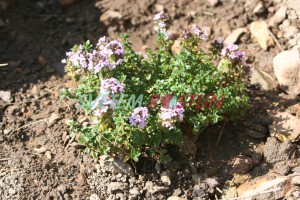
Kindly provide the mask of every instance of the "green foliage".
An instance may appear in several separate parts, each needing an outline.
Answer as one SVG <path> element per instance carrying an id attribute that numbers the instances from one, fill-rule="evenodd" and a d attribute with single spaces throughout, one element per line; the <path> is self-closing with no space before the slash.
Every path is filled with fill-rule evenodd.
<path id="1" fill-rule="evenodd" d="M 124 155 L 124 160 L 132 159 L 136 161 L 143 154 L 156 158 L 163 162 L 171 160 L 165 149 L 166 144 L 182 145 L 184 133 L 182 127 L 187 126 L 192 127 L 194 134 L 198 134 L 202 128 L 228 118 L 235 119 L 246 111 L 248 98 L 245 94 L 245 87 L 242 80 L 246 70 L 243 63 L 234 61 L 227 57 L 221 55 L 221 50 L 212 49 L 205 53 L 201 48 L 202 39 L 197 36 L 191 36 L 185 40 L 182 36 L 180 45 L 181 51 L 177 52 L 172 51 L 173 39 L 167 39 L 167 32 L 158 32 L 158 48 L 154 51 L 150 50 L 144 55 L 133 50 L 127 36 L 123 34 L 122 38 L 124 51 L 123 62 L 112 70 L 105 68 L 96 73 L 72 62 L 70 57 L 66 61 L 66 72 L 76 81 L 78 86 L 75 90 L 67 89 L 62 89 L 62 98 L 76 99 L 78 104 L 77 108 L 83 109 L 90 122 L 84 124 L 74 121 L 70 122 L 70 129 L 73 135 L 78 135 L 78 142 L 86 146 L 86 152 L 95 157 L 102 154 L 115 155 Z M 171 94 L 173 98 L 168 100 L 172 108 L 178 102 L 184 106 L 184 120 L 171 120 L 173 127 L 167 127 L 163 125 L 162 109 L 163 104 L 162 98 L 157 103 L 157 108 L 149 107 L 149 116 L 146 120 L 146 127 L 134 126 L 129 120 L 134 110 L 134 105 L 142 104 L 142 107 L 148 107 L 153 95 L 165 96 Z M 100 94 L 100 88 L 104 80 L 112 77 L 125 84 L 125 92 L 117 96 L 109 95 L 113 103 L 109 105 L 107 111 L 95 116 L 95 103 Z M 96 49 L 87 41 L 83 46 L 82 52 L 91 52 Z M 79 46 L 74 46 L 72 53 L 78 52 Z M 118 103 L 118 107 L 114 107 L 114 103 Z"/>

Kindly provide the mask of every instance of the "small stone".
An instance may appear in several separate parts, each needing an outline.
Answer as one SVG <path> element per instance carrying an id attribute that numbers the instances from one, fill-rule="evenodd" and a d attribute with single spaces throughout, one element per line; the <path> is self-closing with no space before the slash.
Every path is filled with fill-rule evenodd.
<path id="1" fill-rule="evenodd" d="M 46 147 L 42 146 L 44 147 L 36 148 L 34 148 L 34 152 L 35 151 L 40 154 L 45 153 L 47 151 Z"/>
<path id="2" fill-rule="evenodd" d="M 206 183 L 209 187 L 214 188 L 219 184 L 217 180 L 214 178 L 207 178 L 202 182 Z"/>
<path id="3" fill-rule="evenodd" d="M 5 102 L 9 103 L 12 102 L 12 95 L 10 91 L 0 91 L 0 99 L 1 99 Z"/>
<path id="4" fill-rule="evenodd" d="M 212 6 L 216 6 L 219 2 L 219 0 L 208 0 L 209 5 Z"/>
<path id="5" fill-rule="evenodd" d="M 52 113 L 48 120 L 47 119 L 47 123 L 48 127 L 50 127 L 56 123 L 59 119 L 62 119 L 62 116 L 56 113 Z"/>
<path id="6" fill-rule="evenodd" d="M 299 123 L 300 125 L 300 119 L 294 116 L 289 113 L 285 112 L 278 112 L 280 113 L 273 114 L 273 122 L 269 127 L 271 136 L 275 136 L 277 138 L 282 141 L 286 140 L 290 140 L 294 142 L 299 140 L 300 138 L 300 128 Z"/>
<path id="7" fill-rule="evenodd" d="M 226 45 L 229 45 L 234 44 L 245 31 L 245 28 L 239 28 L 237 29 L 236 29 L 233 31 L 232 32 L 230 35 L 228 35 L 224 41 L 225 46 Z"/>
<path id="8" fill-rule="evenodd" d="M 283 36 L 287 39 L 292 39 L 299 31 L 299 29 L 295 26 L 291 26 L 293 25 L 289 26 L 288 26 L 284 28 L 284 32 Z"/>
<path id="9" fill-rule="evenodd" d="M 140 193 L 138 189 L 139 188 L 132 188 L 134 189 L 130 189 L 129 192 L 130 194 L 136 196 L 140 195 Z"/>
<path id="10" fill-rule="evenodd" d="M 300 176 L 296 176 L 292 177 L 291 183 L 294 185 L 300 185 Z"/>
<path id="11" fill-rule="evenodd" d="M 181 42 L 178 38 L 177 41 L 176 39 L 174 43 L 171 48 L 171 49 L 174 55 L 175 54 L 176 54 L 182 51 L 183 47 L 182 48 Z"/>
<path id="12" fill-rule="evenodd" d="M 271 36 L 270 35 L 267 23 L 264 21 L 255 21 L 250 24 L 250 31 L 253 37 L 257 40 L 261 47 L 266 51 L 269 46 L 273 46 L 274 44 L 274 42 Z"/>
<path id="13" fill-rule="evenodd" d="M 91 197 L 90 195 L 89 200 L 100 200 L 99 196 L 96 194 L 91 194 Z"/>
<path id="14" fill-rule="evenodd" d="M 116 171 L 117 171 L 125 175 L 127 175 L 133 177 L 135 174 L 131 166 L 128 164 L 120 160 L 115 158 L 114 160 L 113 158 L 112 165 Z"/>
<path id="15" fill-rule="evenodd" d="M 40 95 L 40 90 L 39 86 L 35 85 L 34 85 L 31 90 L 31 94 L 34 95 L 38 95 L 36 96 Z"/>
<path id="16" fill-rule="evenodd" d="M 192 174 L 192 180 L 193 180 L 195 184 L 197 184 L 201 183 L 201 175 L 197 174 Z"/>
<path id="17" fill-rule="evenodd" d="M 255 6 L 253 10 L 253 14 L 261 14 L 265 12 L 266 8 L 263 2 L 261 1 L 259 1 L 256 6 Z"/>
<path id="18" fill-rule="evenodd" d="M 153 188 L 148 191 L 153 194 L 161 192 L 165 192 L 171 190 L 167 187 L 161 186 L 154 186 Z"/>
<path id="19" fill-rule="evenodd" d="M 262 160 L 263 156 L 263 145 L 261 144 L 259 145 L 258 146 L 258 147 L 254 149 L 252 156 L 253 157 L 251 157 L 254 164 L 257 164 Z"/>
<path id="20" fill-rule="evenodd" d="M 285 141 L 286 142 L 281 143 L 274 137 L 269 137 L 266 142 L 263 149 L 264 153 L 264 156 L 267 162 L 271 163 L 275 163 L 280 161 L 284 161 L 286 162 L 291 159 L 291 158 L 295 151 L 295 149 L 294 147 L 289 140 Z"/>
<path id="21" fill-rule="evenodd" d="M 46 158 L 47 157 L 50 161 L 52 157 L 51 155 L 51 152 L 50 151 L 46 151 L 45 154 Z"/>
<path id="22" fill-rule="evenodd" d="M 237 188 L 235 187 L 231 187 L 222 191 L 223 195 L 224 200 L 225 199 L 229 199 L 236 198 L 238 196 L 237 193 Z"/>
<path id="23" fill-rule="evenodd" d="M 155 8 L 156 12 L 164 11 L 164 6 L 161 4 L 155 4 Z"/>
<path id="24" fill-rule="evenodd" d="M 40 55 L 38 58 L 38 60 L 39 64 L 44 66 L 47 62 L 45 58 L 44 57 Z"/>
<path id="25" fill-rule="evenodd" d="M 233 164 L 232 174 L 233 173 L 239 173 L 243 174 L 247 173 L 250 169 L 252 169 L 254 164 L 253 163 L 252 159 L 248 157 L 243 155 L 238 155 Z"/>
<path id="26" fill-rule="evenodd" d="M 273 67 L 275 75 L 279 83 L 283 89 L 287 90 L 288 93 L 295 96 L 300 93 L 300 59 L 299 52 L 296 50 L 288 50 L 280 53 L 274 57 L 273 62 Z"/>
<path id="27" fill-rule="evenodd" d="M 79 173 L 76 178 L 77 183 L 81 185 L 86 185 L 87 183 L 86 177 L 85 174 L 81 173 Z"/>
<path id="28" fill-rule="evenodd" d="M 237 185 L 243 184 L 244 183 L 250 179 L 251 178 L 249 174 L 239 174 L 235 173 L 234 175 L 233 173 L 233 180 L 232 178 L 233 183 L 235 183 Z"/>
<path id="29" fill-rule="evenodd" d="M 17 193 L 16 192 L 14 189 L 10 188 L 8 190 L 9 194 L 13 195 Z"/>
<path id="30" fill-rule="evenodd" d="M 285 5 L 282 5 L 272 17 L 270 18 L 269 23 L 270 26 L 274 26 L 280 23 L 286 18 L 286 14 L 287 8 Z"/>
<path id="31" fill-rule="evenodd" d="M 115 193 L 116 191 L 120 191 L 127 190 L 128 188 L 128 183 L 116 182 L 112 182 L 110 183 L 109 184 L 107 190 L 111 193 Z"/>
<path id="32" fill-rule="evenodd" d="M 297 198 L 300 198 L 300 191 L 296 191 L 292 193 L 293 196 Z"/>
<path id="33" fill-rule="evenodd" d="M 207 190 L 209 189 L 207 184 L 203 183 L 196 185 L 193 187 L 192 197 L 193 195 L 194 199 L 209 199 Z"/>
<path id="34" fill-rule="evenodd" d="M 256 178 L 249 182 L 247 182 L 241 185 L 237 188 L 238 196 L 239 198 L 244 199 L 255 200 L 276 199 L 280 199 L 284 197 L 291 186 L 290 185 L 290 178 L 288 177 L 275 174 L 271 173 L 273 174 L 268 174 L 264 176 Z"/>
<path id="35" fill-rule="evenodd" d="M 282 175 L 286 175 L 290 172 L 290 168 L 287 163 L 288 162 L 282 161 L 275 163 L 274 168 L 273 168 L 275 172 L 276 172 Z"/>
<path id="36" fill-rule="evenodd" d="M 166 186 L 170 186 L 171 184 L 171 182 L 169 174 L 165 173 L 164 172 L 161 176 L 161 180 L 164 185 Z"/>
<path id="37" fill-rule="evenodd" d="M 66 185 L 62 184 L 58 186 L 57 189 L 62 195 L 66 193 L 67 192 L 67 188 Z"/>
<path id="38" fill-rule="evenodd" d="M 169 196 L 167 200 L 184 200 L 184 198 L 181 198 L 177 196 L 171 196 L 170 198 Z"/>
<path id="39" fill-rule="evenodd" d="M 110 10 L 109 10 L 105 12 L 100 16 L 100 21 L 104 23 L 104 25 L 109 26 L 116 25 L 122 18 L 122 17 L 121 13 L 116 11 Z"/>
<path id="40" fill-rule="evenodd" d="M 66 23 L 72 23 L 76 20 L 74 18 L 70 17 L 66 17 L 65 20 Z"/>

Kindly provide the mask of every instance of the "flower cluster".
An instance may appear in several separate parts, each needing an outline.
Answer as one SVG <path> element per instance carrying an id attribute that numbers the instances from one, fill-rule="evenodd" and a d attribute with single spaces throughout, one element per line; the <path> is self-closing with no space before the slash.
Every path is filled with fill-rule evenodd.
<path id="1" fill-rule="evenodd" d="M 100 92 L 101 96 L 95 102 L 92 108 L 94 111 L 93 113 L 95 117 L 102 117 L 105 112 L 106 114 L 109 108 L 109 107 L 113 108 L 111 97 L 109 96 L 110 94 L 123 93 L 125 90 L 125 85 L 114 78 L 111 78 L 107 79 L 102 79 L 101 83 Z"/>
<path id="2" fill-rule="evenodd" d="M 160 116 L 162 120 L 162 124 L 163 126 L 168 128 L 171 129 L 173 128 L 174 124 L 176 121 L 177 120 L 181 122 L 183 121 L 184 114 L 184 109 L 182 105 L 178 102 L 177 102 L 174 108 L 161 108 L 161 116 Z"/>
<path id="3" fill-rule="evenodd" d="M 199 38 L 201 40 L 206 40 L 207 38 L 207 30 L 203 30 L 196 25 L 193 25 L 191 29 L 184 29 L 182 32 L 182 37 L 184 40 L 188 40 L 189 38 L 194 37 Z"/>
<path id="4" fill-rule="evenodd" d="M 126 90 L 124 90 L 125 86 L 124 83 L 119 82 L 117 79 L 113 78 L 108 78 L 110 79 L 102 79 L 101 83 L 100 92 L 101 94 L 105 94 L 109 93 L 114 94 L 118 93 L 122 93 Z"/>
<path id="5" fill-rule="evenodd" d="M 202 40 L 206 40 L 207 38 L 207 30 L 203 30 L 196 25 L 193 25 L 192 29 L 191 30 L 194 35 L 198 37 Z"/>
<path id="6" fill-rule="evenodd" d="M 146 126 L 146 120 L 149 116 L 148 109 L 147 107 L 139 107 L 134 109 L 132 114 L 130 118 L 129 119 L 130 124 L 133 126 L 137 126 L 137 124 L 139 124 L 141 129 L 144 129 Z"/>
<path id="7" fill-rule="evenodd" d="M 245 65 L 247 65 L 245 61 L 245 52 L 243 51 L 238 51 L 238 45 L 233 44 L 231 45 L 230 45 L 226 47 L 221 50 L 221 55 L 226 58 L 230 60 L 234 63 L 241 63 Z"/>
<path id="8" fill-rule="evenodd" d="M 75 66 L 80 66 L 84 69 L 86 69 L 88 66 L 87 52 L 84 50 L 83 45 L 78 45 L 80 46 L 74 46 L 76 47 L 72 49 L 72 51 L 66 53 L 67 56 L 70 63 L 71 63 Z M 66 61 L 65 59 L 61 62 L 66 63 Z"/>
<path id="9" fill-rule="evenodd" d="M 155 28 L 158 32 L 165 33 L 169 27 L 169 17 L 168 19 L 167 15 L 162 11 L 160 12 L 154 16 L 153 20 L 156 24 L 156 27 Z"/>
<path id="10" fill-rule="evenodd" d="M 93 71 L 95 73 L 99 73 L 105 66 L 110 70 L 112 70 L 123 63 L 123 57 L 125 53 L 124 49 L 121 43 L 116 40 L 109 41 L 104 37 L 99 39 L 96 49 L 89 49 L 92 47 L 87 44 L 86 49 L 83 44 L 76 47 L 72 49 L 72 51 L 66 53 L 67 57 L 67 60 L 61 60 L 68 65 L 74 66 L 80 69 L 85 70 Z"/>

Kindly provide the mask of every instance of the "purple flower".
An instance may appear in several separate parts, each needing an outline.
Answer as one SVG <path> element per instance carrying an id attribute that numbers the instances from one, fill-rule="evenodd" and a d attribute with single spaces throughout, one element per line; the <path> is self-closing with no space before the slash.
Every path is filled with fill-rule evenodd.
<path id="1" fill-rule="evenodd" d="M 144 129 L 146 126 L 146 121 L 149 116 L 148 109 L 147 107 L 139 107 L 134 109 L 132 114 L 130 118 L 129 119 L 130 124 L 133 126 L 137 126 L 139 124 L 141 129 Z"/>
<path id="2" fill-rule="evenodd" d="M 190 39 L 188 38 L 192 37 L 192 32 L 191 34 L 190 30 L 186 29 L 183 29 L 182 32 L 182 38 L 185 40 Z"/>
<path id="3" fill-rule="evenodd" d="M 207 30 L 203 30 L 196 25 L 193 25 L 193 26 L 191 30 L 194 35 L 198 37 L 202 40 L 208 39 L 207 38 Z"/>
<path id="4" fill-rule="evenodd" d="M 184 113 L 184 109 L 182 105 L 178 102 L 177 102 L 174 108 L 161 108 L 161 112 L 160 116 L 162 120 L 162 125 L 167 128 L 172 129 L 174 127 L 174 123 L 177 121 L 183 122 Z"/>
<path id="5" fill-rule="evenodd" d="M 163 11 L 161 11 L 155 15 L 153 19 L 156 25 L 155 29 L 159 32 L 164 33 L 166 32 L 169 27 L 169 18 L 167 17 Z"/>
<path id="6" fill-rule="evenodd" d="M 110 94 L 123 93 L 125 90 L 125 85 L 117 80 L 118 79 L 112 78 L 108 78 L 110 79 L 103 79 L 101 82 L 100 92 L 101 94 L 112 93 Z"/>
<path id="7" fill-rule="evenodd" d="M 68 61 L 72 63 L 71 64 L 77 67 L 81 67 L 82 69 L 86 69 L 88 66 L 87 52 L 85 52 L 82 45 L 80 45 L 75 49 L 74 49 L 71 51 L 66 53 L 67 57 L 68 57 Z"/>
<path id="8" fill-rule="evenodd" d="M 226 47 L 221 50 L 221 55 L 226 58 L 237 64 L 238 63 L 242 63 L 243 65 L 247 65 L 245 59 L 245 52 L 243 51 L 238 51 L 238 45 L 233 44 L 231 45 L 230 45 Z"/>
<path id="9" fill-rule="evenodd" d="M 159 13 L 155 14 L 153 20 L 155 21 L 162 20 L 166 19 L 166 15 L 165 15 L 164 11 L 160 11 Z"/>

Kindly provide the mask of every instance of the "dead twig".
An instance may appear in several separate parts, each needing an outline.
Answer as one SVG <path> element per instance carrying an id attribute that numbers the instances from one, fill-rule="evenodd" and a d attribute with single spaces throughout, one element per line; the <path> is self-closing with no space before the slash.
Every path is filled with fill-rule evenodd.
<path id="1" fill-rule="evenodd" d="M 68 143 L 64 150 L 66 151 L 70 145 L 74 140 L 77 134 L 75 135 L 74 135 Z"/>
<path id="2" fill-rule="evenodd" d="M 7 66 L 9 64 L 7 63 L 2 63 L 1 65 L 0 63 L 0 67 Z"/>
<path id="3" fill-rule="evenodd" d="M 219 143 L 224 130 L 226 122 L 228 121 L 225 119 L 220 133 L 218 137 L 216 145 L 220 144 Z"/>
<path id="4" fill-rule="evenodd" d="M 272 32 L 272 31 L 268 29 L 268 31 L 270 34 L 272 38 L 278 46 L 281 51 L 285 51 L 284 50 L 282 46 L 278 40 Z"/>
<path id="5" fill-rule="evenodd" d="M 4 162 L 10 160 L 10 158 L 2 158 L 1 157 L 0 162 Z"/>
<path id="6" fill-rule="evenodd" d="M 201 134 L 206 130 L 208 126 L 204 127 L 200 132 L 201 133 L 198 133 L 193 139 L 194 144 L 195 142 L 199 136 Z"/>

